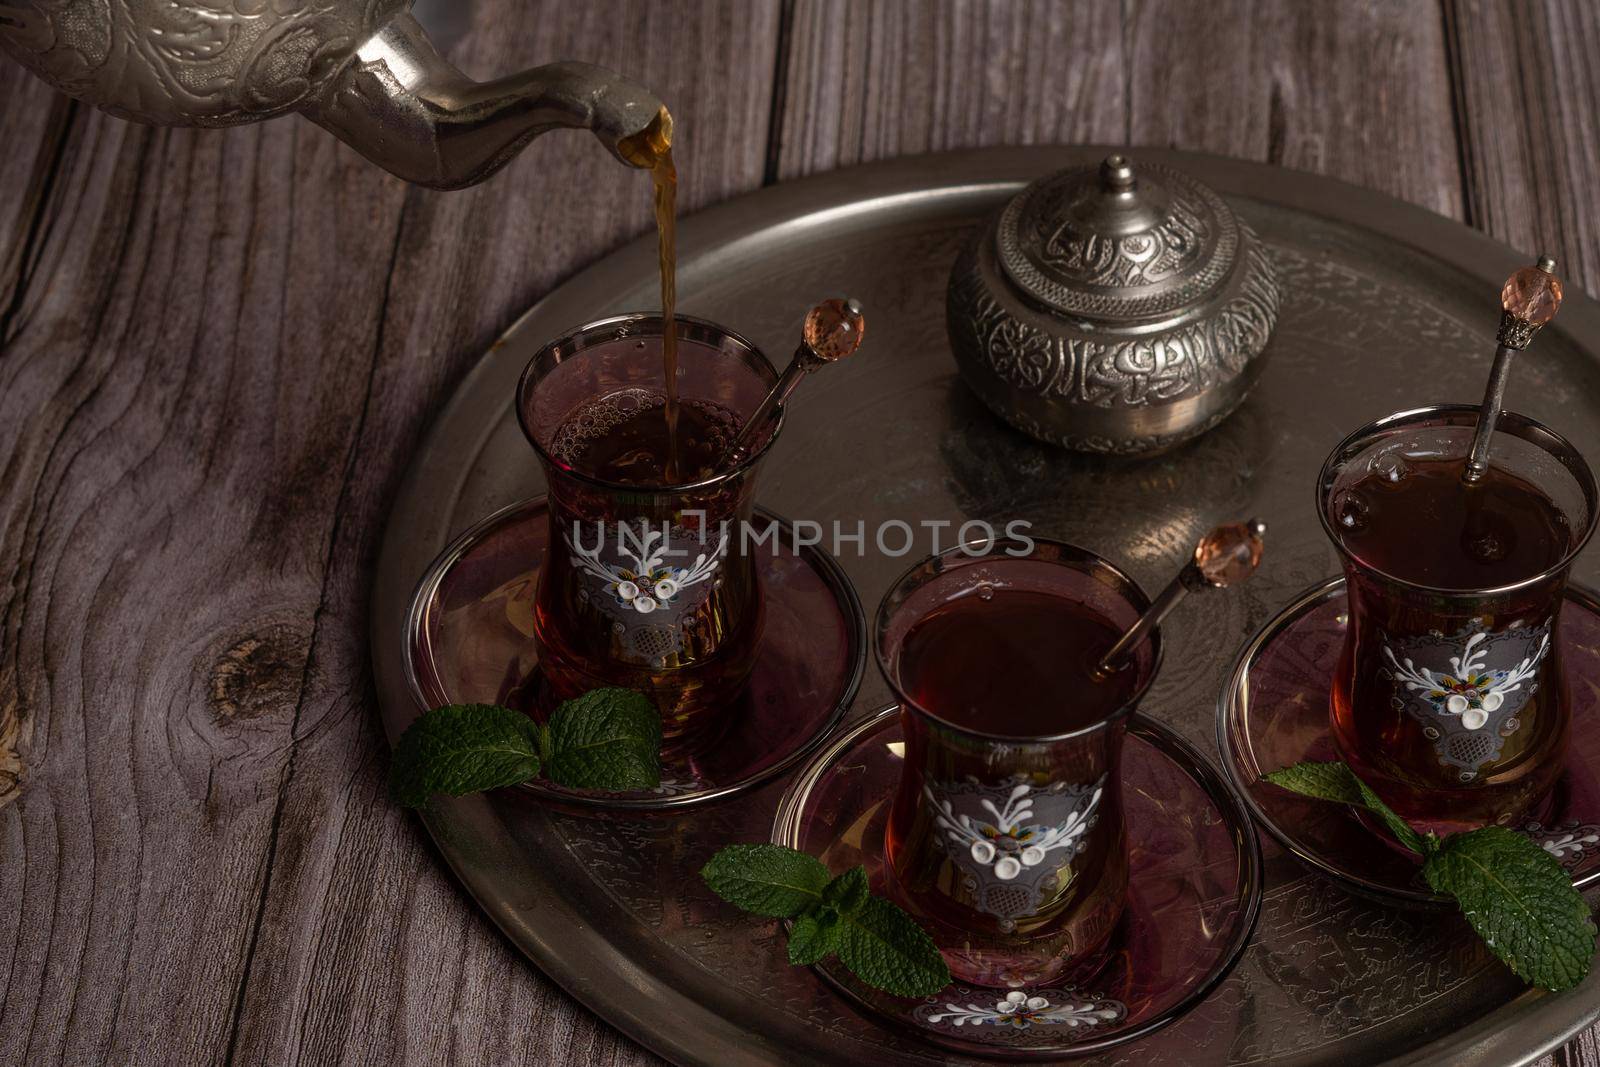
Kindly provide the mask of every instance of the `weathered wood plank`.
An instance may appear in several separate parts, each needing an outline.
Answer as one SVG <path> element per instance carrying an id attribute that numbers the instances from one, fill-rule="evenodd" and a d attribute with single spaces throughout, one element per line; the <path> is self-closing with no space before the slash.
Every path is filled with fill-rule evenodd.
<path id="1" fill-rule="evenodd" d="M 515 957 L 433 860 L 418 826 L 382 797 L 383 752 L 366 676 L 366 586 L 389 492 L 429 414 L 496 333 L 551 283 L 648 224 L 647 188 L 579 134 L 546 139 L 488 189 L 452 196 L 407 191 L 314 128 L 293 120 L 223 133 L 144 130 L 82 111 L 67 144 L 0 371 L 0 705 L 26 716 L 27 789 L 0 817 L 7 862 L 0 872 L 0 1062 L 440 1062 L 648 1062 L 650 1057 L 586 1013 Z M 490 71 L 569 55 L 629 66 L 683 111 L 684 202 L 692 206 L 759 183 L 776 39 L 776 5 L 718 4 L 666 12 L 644 3 L 595 3 L 533 19 L 511 2 L 478 5 L 470 66 Z M 48 96 L 7 63 L 6 130 L 40 122 L 30 110 Z M 4 167 L 20 166 L 29 142 L 20 136 Z M 739 63 L 705 64 L 706 55 L 743 55 Z"/>
<path id="2" fill-rule="evenodd" d="M 1558 257 L 1562 278 L 1600 294 L 1600 64 L 1600 6 L 1580 0 L 1551 0 L 1541 3 L 1447 0 L 1443 8 L 1462 107 L 1460 123 L 1467 216 L 1472 224 L 1531 254 L 1547 250 Z"/>
<path id="3" fill-rule="evenodd" d="M 1551 1062 L 1550 1067 L 1597 1067 L 1600 1063 L 1600 1040 L 1596 1039 L 1600 1030 L 1592 1029 L 1569 1043 L 1561 1050 L 1550 1058 Z"/>
<path id="4" fill-rule="evenodd" d="M 956 2 L 933 5 L 896 0 L 799 0 L 794 9 L 778 147 L 778 176 L 788 178 L 882 158 L 957 147 L 1062 142 L 1121 142 L 1126 126 L 1125 70 L 1121 61 L 1122 18 L 1119 5 L 1088 0 L 1014 3 Z"/>
<path id="5" fill-rule="evenodd" d="M 1322 173 L 1406 199 L 1452 217 L 1462 217 L 1461 194 L 1448 71 L 1439 15 L 1433 3 L 1350 3 L 1334 5 L 1275 0 L 1232 0 L 1197 5 L 1180 0 L 1133 0 L 1128 6 L 1129 142 L 1207 151 Z"/>
<path id="6" fill-rule="evenodd" d="M 198 1064 L 217 1058 L 226 1042 L 252 920 L 258 909 L 279 781 L 286 766 L 329 546 L 331 518 L 379 324 L 376 302 L 397 230 L 400 189 L 324 146 L 315 130 L 282 124 L 221 134 L 147 130 L 84 111 L 67 140 L 0 369 L 0 516 L 3 703 L 22 713 L 26 778 L 21 798 L 1 813 L 4 991 L 0 1005 L 0 1060 L 7 1062 L 132 1062 L 142 1055 Z"/>
<path id="7" fill-rule="evenodd" d="M 1438 11 L 1429 4 L 1340 6 L 1245 0 L 1221 4 L 1136 0 L 1119 7 L 1102 3 L 916 4 L 885 0 L 866 3 L 802 0 L 795 7 L 777 173 L 786 177 L 888 156 L 943 148 L 1044 142 L 1157 144 L 1252 158 L 1325 173 L 1383 190 L 1459 218 L 1461 202 L 1449 83 Z"/>
<path id="8" fill-rule="evenodd" d="M 0 206 L 0 351 L 11 333 L 28 272 L 34 265 L 33 255 L 39 244 L 39 227 L 46 218 L 43 206 L 60 163 L 60 155 L 76 107 L 33 77 L 17 63 L 0 63 L 0 98 L 8 105 L 0 110 L 0 144 L 8 147 L 0 156 L 0 189 L 6 194 Z M 0 746 L 9 751 L 4 721 L 0 718 Z M 0 783 L 0 796 L 10 793 L 9 783 Z"/>
<path id="9" fill-rule="evenodd" d="M 458 194 L 410 193 L 352 465 L 341 497 L 306 692 L 296 732 L 294 772 L 285 789 L 275 860 L 234 1046 L 237 1063 L 279 1063 L 286 1048 L 310 1060 L 368 1064 L 464 1062 L 640 1064 L 657 1060 L 557 991 L 492 929 L 426 846 L 416 821 L 392 808 L 382 793 L 388 754 L 368 688 L 367 608 L 371 568 L 393 489 L 433 411 L 509 322 L 574 269 L 651 225 L 648 181 L 620 167 L 583 134 L 557 134 L 541 140 L 490 185 Z M 539 19 L 508 17 L 520 3 L 477 4 L 461 63 L 478 75 L 563 56 L 607 63 L 653 87 L 681 117 L 678 158 L 683 202 L 688 209 L 761 184 L 778 28 L 777 3 L 662 5 L 641 1 L 545 7 Z"/>

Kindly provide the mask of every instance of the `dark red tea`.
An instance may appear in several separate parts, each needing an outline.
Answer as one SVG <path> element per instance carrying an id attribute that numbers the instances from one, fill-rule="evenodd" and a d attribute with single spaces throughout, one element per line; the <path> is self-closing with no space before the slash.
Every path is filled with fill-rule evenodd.
<path id="1" fill-rule="evenodd" d="M 620 391 L 586 403 L 564 421 L 554 435 L 551 451 L 556 460 L 571 469 L 606 481 L 637 486 L 661 486 L 672 482 L 691 483 L 713 477 L 724 467 L 724 458 L 741 422 L 736 414 L 707 400 L 691 399 L 679 402 L 676 427 L 669 426 L 667 397 L 658 392 L 639 388 Z"/>
<path id="2" fill-rule="evenodd" d="M 1510 820 L 1544 796 L 1561 772 L 1570 715 L 1555 639 L 1564 571 L 1501 595 L 1484 592 L 1521 583 L 1558 569 L 1575 544 L 1571 523 L 1546 493 L 1522 478 L 1494 466 L 1476 485 L 1463 484 L 1465 457 L 1419 457 L 1388 453 L 1372 458 L 1365 474 L 1337 487 L 1328 502 L 1330 523 L 1346 553 L 1352 623 L 1331 696 L 1332 729 L 1340 754 L 1399 813 L 1427 828 L 1445 831 Z"/>
<path id="3" fill-rule="evenodd" d="M 1370 473 L 1337 492 L 1332 500 L 1333 518 L 1345 549 L 1367 566 L 1412 584 L 1462 591 L 1488 589 L 1516 583 L 1540 573 L 1559 563 L 1572 547 L 1573 535 L 1566 517 L 1545 494 L 1523 479 L 1492 465 L 1479 483 L 1463 485 L 1465 458 L 1419 459 L 1390 454 L 1376 460 Z"/>
<path id="4" fill-rule="evenodd" d="M 660 391 L 636 386 L 583 403 L 555 428 L 548 451 L 558 467 L 629 489 L 600 488 L 575 479 L 550 479 L 552 537 L 560 538 L 568 551 L 551 553 L 539 586 L 536 619 L 542 668 L 558 699 L 608 685 L 648 693 L 662 712 L 664 736 L 673 746 L 713 744 L 729 719 L 716 713 L 729 707 L 752 668 L 762 628 L 763 604 L 755 573 L 739 545 L 741 519 L 748 516 L 752 503 L 749 477 L 734 475 L 697 490 L 666 491 L 670 476 L 685 484 L 707 481 L 729 470 L 723 457 L 741 422 L 733 412 L 705 399 L 680 399 L 676 432 L 667 423 L 667 399 Z"/>
<path id="5" fill-rule="evenodd" d="M 896 687 L 905 699 L 905 764 L 886 832 L 889 888 L 929 931 L 959 980 L 1007 989 L 1057 980 L 1069 969 L 1086 974 L 1097 966 L 1126 902 L 1127 862 L 1117 767 L 1124 727 L 1113 715 L 1133 702 L 1149 680 L 1152 657 L 1098 680 L 1092 670 L 1123 629 L 1066 591 L 1094 587 L 1093 580 L 1065 565 L 1053 566 L 1064 592 L 976 585 L 927 610 L 907 628 L 893 657 Z M 1036 582 L 1043 572 L 1035 561 L 1013 563 Z M 983 566 L 1001 574 L 1009 561 L 993 560 Z"/>
<path id="6" fill-rule="evenodd" d="M 1137 671 L 1125 670 L 1097 679 L 1092 668 L 1120 635 L 1120 630 L 1104 617 L 1065 597 L 1027 590 L 989 590 L 985 588 L 939 606 L 911 627 L 902 644 L 899 661 L 901 688 L 916 704 L 949 723 L 979 732 L 1018 737 L 1058 735 L 1101 722 L 1129 700 L 1137 687 Z"/>

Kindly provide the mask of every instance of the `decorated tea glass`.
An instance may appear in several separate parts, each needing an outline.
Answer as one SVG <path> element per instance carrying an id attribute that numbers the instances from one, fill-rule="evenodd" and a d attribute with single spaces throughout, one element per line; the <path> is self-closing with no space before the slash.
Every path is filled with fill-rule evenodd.
<path id="1" fill-rule="evenodd" d="M 519 421 L 542 464 L 548 484 L 549 554 L 540 572 L 534 625 L 540 665 L 557 699 L 600 686 L 620 686 L 649 694 L 662 714 L 664 740 L 675 747 L 710 742 L 720 731 L 719 709 L 729 707 L 752 668 L 763 622 L 763 601 L 752 552 L 760 550 L 744 533 L 762 460 L 779 432 L 781 411 L 736 462 L 719 463 L 719 456 L 778 379 L 767 358 L 743 337 L 712 323 L 683 316 L 676 317 L 680 480 L 627 474 L 633 454 L 663 442 L 667 420 L 640 416 L 664 404 L 661 317 L 631 314 L 593 322 L 547 344 L 529 363 L 518 386 Z"/>
<path id="2" fill-rule="evenodd" d="M 1128 881 L 1120 761 L 1127 719 L 1154 678 L 1161 653 L 1158 633 L 1130 652 L 1120 668 L 1108 710 L 1086 717 L 1074 711 L 1098 659 L 1150 604 L 1132 579 L 1094 553 L 1059 542 L 1000 538 L 933 556 L 912 568 L 889 591 L 876 614 L 875 643 L 880 667 L 901 701 L 905 752 L 884 843 L 887 890 L 927 928 L 959 982 L 1014 989 L 1092 972 L 1125 909 Z M 952 721 L 944 689 L 981 687 L 1004 678 L 1014 663 L 941 655 L 936 677 L 911 677 L 906 637 L 934 616 L 980 603 L 997 614 L 979 625 L 991 633 L 1007 627 L 1003 617 L 1020 593 L 1035 607 L 1044 603 L 1062 625 L 1102 634 L 1059 662 L 1059 687 L 1033 693 L 1028 705 L 980 724 Z"/>
<path id="3" fill-rule="evenodd" d="M 1545 796 L 1562 772 L 1570 719 L 1558 620 L 1571 563 L 1595 529 L 1596 483 L 1587 464 L 1568 441 L 1530 418 L 1504 411 L 1492 436 L 1492 464 L 1485 482 L 1467 488 L 1454 478 L 1472 445 L 1479 413 L 1476 407 L 1446 405 L 1393 414 L 1352 433 L 1329 455 L 1318 480 L 1318 508 L 1325 530 L 1340 552 L 1347 580 L 1349 623 L 1331 694 L 1331 731 L 1339 755 L 1398 813 L 1424 828 L 1441 832 L 1515 820 Z M 1425 534 L 1460 527 L 1460 551 L 1427 547 Z M 1414 483 L 1431 468 L 1442 480 L 1432 491 Z"/>

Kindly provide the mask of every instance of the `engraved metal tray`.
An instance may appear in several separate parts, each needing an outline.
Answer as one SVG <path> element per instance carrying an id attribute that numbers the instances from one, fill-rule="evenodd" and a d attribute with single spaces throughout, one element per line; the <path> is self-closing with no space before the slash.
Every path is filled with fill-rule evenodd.
<path id="1" fill-rule="evenodd" d="M 1267 166 L 1168 151 L 1138 150 L 1136 158 L 1183 167 L 1224 194 L 1270 246 L 1286 292 L 1262 384 L 1232 419 L 1165 457 L 1132 461 L 1070 455 L 1027 440 L 992 417 L 958 380 L 943 332 L 945 277 L 967 230 L 1034 176 L 1103 157 L 1100 147 L 972 151 L 897 160 L 773 187 L 683 221 L 679 285 L 685 311 L 728 324 L 781 360 L 792 349 L 803 310 L 819 298 L 847 294 L 863 300 L 870 322 L 862 355 L 815 378 L 799 395 L 766 470 L 761 503 L 797 519 L 857 523 L 1028 519 L 1037 533 L 1077 542 L 1113 558 L 1154 589 L 1212 523 L 1256 514 L 1271 523 L 1267 562 L 1247 587 L 1184 604 L 1165 626 L 1166 666 L 1142 710 L 1171 724 L 1214 759 L 1213 708 L 1236 648 L 1295 593 L 1338 569 L 1313 512 L 1313 480 L 1326 452 L 1351 428 L 1396 409 L 1481 396 L 1503 279 L 1535 250 L 1518 253 L 1452 221 L 1353 186 Z M 545 972 L 622 1030 L 679 1064 L 949 1063 L 950 1055 L 865 1021 L 807 971 L 788 967 L 775 927 L 718 904 L 694 873 L 721 843 L 768 840 L 784 778 L 751 795 L 680 816 L 580 816 L 553 811 L 517 791 L 439 802 L 424 819 L 443 856 L 490 917 Z M 1086 1062 L 1113 1064 L 1523 1064 L 1600 1015 L 1600 974 L 1563 996 L 1523 991 L 1451 915 L 1409 912 L 1349 895 L 1267 842 L 1267 900 L 1255 940 L 1227 982 L 1183 1020 L 1141 1041 Z M 429 561 L 454 535 L 503 505 L 543 490 L 537 467 L 511 415 L 515 377 L 542 341 L 583 321 L 657 302 L 653 237 L 645 237 L 575 277 L 529 311 L 464 380 L 417 455 L 394 505 L 375 581 L 371 638 L 385 725 L 392 740 L 416 713 L 400 670 L 406 606 Z M 1507 405 L 1541 419 L 1593 453 L 1600 439 L 1600 305 L 1571 291 L 1560 317 L 1516 369 Z M 869 612 L 908 558 L 880 555 L 868 538 L 867 554 L 841 557 Z M 888 701 L 882 679 L 869 672 L 851 714 L 858 717 Z M 1600 578 L 1600 555 L 1592 551 L 1576 568 L 1579 581 Z"/>

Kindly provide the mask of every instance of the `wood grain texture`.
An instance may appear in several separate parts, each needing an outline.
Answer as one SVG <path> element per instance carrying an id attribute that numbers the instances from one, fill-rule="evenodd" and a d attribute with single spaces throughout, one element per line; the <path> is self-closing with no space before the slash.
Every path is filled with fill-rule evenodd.
<path id="1" fill-rule="evenodd" d="M 0 799 L 13 742 L 26 766 L 21 795 L 0 817 L 0 1063 L 642 1064 L 660 1062 L 575 1004 L 522 960 L 455 885 L 415 822 L 383 797 L 386 757 L 368 676 L 366 603 L 388 501 L 419 437 L 460 376 L 514 317 L 557 282 L 649 225 L 647 187 L 578 133 L 544 137 L 487 186 L 451 195 L 408 189 L 296 119 L 222 133 L 141 130 L 63 102 L 8 61 L 0 67 L 0 451 Z M 650 84 L 678 113 L 685 210 L 782 178 L 899 154 L 965 146 L 1067 141 L 1174 145 L 1334 174 L 1468 220 L 1524 248 L 1550 240 L 1578 279 L 1596 286 L 1600 17 L 1587 1 L 1354 3 L 1049 0 L 708 0 L 704 2 L 429 0 L 452 15 L 453 58 L 478 77 L 561 57 L 603 62 Z M 1543 1067 L 1600 1067 L 1592 1033 L 1546 1060 Z"/>
<path id="2" fill-rule="evenodd" d="M 225 1048 L 264 879 L 279 787 L 291 755 L 333 520 L 380 314 L 378 301 L 397 228 L 400 193 L 298 126 L 279 124 L 219 136 L 143 129 L 82 110 L 71 128 L 44 211 L 41 240 L 0 365 L 0 460 L 6 486 L 0 567 L 7 576 L 5 666 L 25 722 L 23 797 L 0 816 L 0 910 L 14 926 L 0 934 L 5 973 L 0 1062 L 131 1062 L 145 1049 L 164 1049 L 173 1062 L 210 1062 Z"/>
<path id="3" fill-rule="evenodd" d="M 0 64 L 0 99 L 8 103 L 0 112 L 0 145 L 9 146 L 0 155 L 0 188 L 6 195 L 0 203 L 0 348 L 14 330 L 22 293 L 34 268 L 47 214 L 42 210 L 60 163 L 60 155 L 77 105 L 55 93 L 14 63 Z M 6 724 L 14 722 L 14 708 L 0 703 L 0 748 L 10 753 L 14 739 Z M 9 771 L 0 763 L 0 798 L 9 798 L 12 784 Z"/>
<path id="4" fill-rule="evenodd" d="M 1308 4 L 1289 0 L 1131 0 L 1122 6 L 1093 1 L 917 4 L 904 0 L 799 0 L 794 9 L 776 172 L 783 178 L 894 155 L 950 148 L 1049 142 L 1147 144 L 1213 152 L 1320 172 L 1391 193 L 1457 218 L 1463 212 L 1442 21 L 1429 3 Z"/>
<path id="5" fill-rule="evenodd" d="M 1593 293 L 1600 293 L 1600 62 L 1600 6 L 1586 0 L 1523 2 L 1519 0 L 1449 0 L 1444 7 L 1458 95 L 1467 221 L 1530 255 L 1546 250 L 1558 257 L 1559 275 Z"/>
<path id="6" fill-rule="evenodd" d="M 1128 142 L 1213 152 L 1325 174 L 1394 195 L 1452 217 L 1463 215 L 1457 146 L 1453 133 L 1452 103 L 1440 15 L 1434 3 L 1363 0 L 1337 4 L 1305 3 L 1295 0 L 1226 0 L 1198 5 L 1181 0 L 1129 0 L 1126 33 L 1129 71 Z"/>
<path id="7" fill-rule="evenodd" d="M 655 1060 L 574 1004 L 513 953 L 431 855 L 418 824 L 383 797 L 386 752 L 373 707 L 365 638 L 369 575 L 390 493 L 432 411 L 492 339 L 551 284 L 649 224 L 648 185 L 579 133 L 545 137 L 491 185 L 459 195 L 407 190 L 310 125 L 293 119 L 224 133 L 145 130 L 82 110 L 72 124 L 38 226 L 5 225 L 8 252 L 27 229 L 43 234 L 21 285 L 0 371 L 0 592 L 2 704 L 24 715 L 25 790 L 0 816 L 7 865 L 0 869 L 0 1063 L 641 1063 Z M 478 5 L 465 66 L 486 73 L 568 56 L 624 66 L 698 121 L 681 141 L 686 204 L 691 207 L 759 184 L 777 36 L 777 4 L 595 3 L 530 20 L 512 0 Z M 6 127 L 42 120 L 6 102 Z M 6 64 L 33 104 L 47 96 Z M 708 67 L 710 54 L 743 58 Z"/>
<path id="8" fill-rule="evenodd" d="M 1065 142 L 1119 142 L 1126 130 L 1125 70 L 1121 61 L 1122 18 L 1118 5 L 1097 0 L 923 3 L 906 0 L 800 0 L 794 5 L 777 153 L 777 176 L 788 178 L 882 158 L 959 147 Z"/>
<path id="9" fill-rule="evenodd" d="M 422 431 L 458 379 L 517 315 L 573 270 L 651 226 L 648 181 L 617 164 L 583 134 L 559 134 L 537 141 L 506 173 L 484 186 L 456 194 L 408 192 L 358 427 L 358 444 L 339 503 L 292 775 L 283 791 L 274 861 L 233 1043 L 234 1062 L 275 1064 L 286 1047 L 312 1058 L 367 1064 L 463 1062 L 617 1064 L 657 1061 L 556 990 L 491 928 L 422 842 L 417 822 L 388 803 L 382 787 L 388 757 L 366 680 L 369 580 L 391 495 Z M 584 5 L 557 19 L 506 19 L 507 5 L 479 6 L 458 61 L 476 75 L 563 56 L 608 63 L 655 89 L 686 121 L 677 152 L 686 210 L 760 183 L 777 37 L 777 4 L 664 6 L 641 2 Z M 702 62 L 707 55 L 735 57 L 719 66 Z"/>

